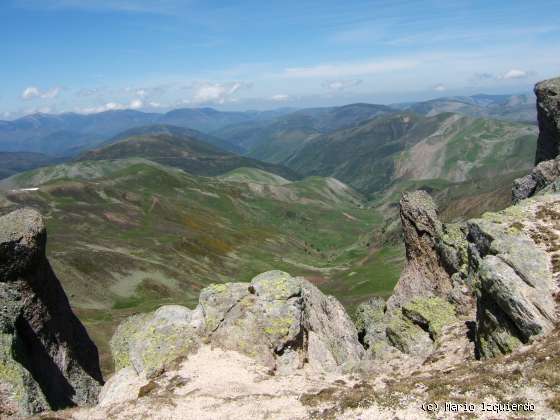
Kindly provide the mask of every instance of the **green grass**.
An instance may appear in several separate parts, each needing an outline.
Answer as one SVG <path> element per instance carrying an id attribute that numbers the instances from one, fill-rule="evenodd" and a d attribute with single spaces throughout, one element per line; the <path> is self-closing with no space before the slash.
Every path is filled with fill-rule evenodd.
<path id="1" fill-rule="evenodd" d="M 372 254 L 363 265 L 357 265 L 337 275 L 324 286 L 323 290 L 328 293 L 337 296 L 346 307 L 352 312 L 355 307 L 367 297 L 376 296 L 388 297 L 391 293 L 398 279 L 404 263 L 404 247 L 397 245 L 387 245 Z"/>
<path id="2" fill-rule="evenodd" d="M 276 269 L 320 280 L 317 285 L 350 304 L 366 299 L 371 292 L 387 295 L 397 279 L 400 261 L 394 258 L 396 253 L 390 250 L 368 257 L 365 243 L 382 218 L 374 209 L 368 208 L 361 195 L 339 184 L 316 177 L 292 183 L 278 184 L 276 176 L 250 171 L 261 179 L 270 178 L 272 183 L 261 190 L 254 190 L 244 181 L 192 176 L 157 164 L 130 160 L 128 166 L 120 160 L 112 170 L 108 162 L 88 163 L 88 173 L 102 174 L 96 178 L 83 177 L 71 180 L 66 177 L 73 169 L 68 165 L 50 170 L 36 193 L 11 194 L 9 199 L 20 205 L 30 205 L 39 209 L 46 217 L 49 236 L 48 254 L 70 299 L 103 352 L 108 351 L 107 343 L 120 319 L 132 313 L 150 311 L 163 304 L 178 303 L 193 307 L 202 288 L 211 283 L 245 281 L 264 271 Z M 110 369 L 108 358 L 103 353 L 104 369 Z M 342 278 L 341 273 L 357 272 L 354 276 Z M 340 281 L 342 287 L 331 287 Z"/>

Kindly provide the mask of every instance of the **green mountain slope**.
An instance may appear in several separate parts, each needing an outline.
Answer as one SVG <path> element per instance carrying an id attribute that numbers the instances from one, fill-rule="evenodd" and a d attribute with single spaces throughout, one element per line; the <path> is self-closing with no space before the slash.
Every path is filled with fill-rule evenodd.
<path id="1" fill-rule="evenodd" d="M 274 163 L 278 163 L 290 157 L 305 144 L 307 140 L 320 134 L 343 128 L 349 127 L 376 116 L 396 112 L 387 106 L 358 103 L 337 107 L 314 108 L 304 109 L 287 114 L 268 121 L 252 121 L 226 126 L 215 132 L 217 136 L 247 149 L 247 156 Z"/>
<path id="2" fill-rule="evenodd" d="M 243 167 L 234 170 L 220 176 L 221 179 L 237 182 L 251 183 L 273 185 L 282 185 L 290 183 L 290 181 L 277 175 L 255 168 L 250 168 Z"/>
<path id="3" fill-rule="evenodd" d="M 501 175 L 529 169 L 532 165 L 532 157 L 536 142 L 536 129 L 533 125 L 495 120 L 461 116 L 457 114 L 443 113 L 430 117 L 409 113 L 401 113 L 371 119 L 354 127 L 333 132 L 310 140 L 295 155 L 283 162 L 287 166 L 305 175 L 333 176 L 350 185 L 363 193 L 371 195 L 382 191 L 397 181 L 438 179 L 450 182 L 460 182 L 477 178 Z"/>
<path id="4" fill-rule="evenodd" d="M 259 129 L 241 133 L 245 139 L 243 143 L 248 149 L 247 156 L 275 163 L 282 162 L 291 156 L 304 145 L 307 140 L 320 134 L 319 130 L 315 128 L 313 119 L 308 116 L 296 114 L 291 114 L 280 119 Z"/>
<path id="5" fill-rule="evenodd" d="M 145 158 L 162 164 L 179 168 L 192 174 L 208 176 L 219 175 L 240 167 L 253 167 L 269 171 L 289 179 L 294 179 L 299 176 L 289 169 L 281 166 L 259 161 L 227 152 L 219 149 L 214 146 L 186 135 L 178 135 L 165 133 L 134 136 L 124 139 L 97 149 L 86 152 L 79 157 L 78 161 L 95 160 L 103 160 L 133 158 Z"/>
<path id="6" fill-rule="evenodd" d="M 135 136 L 155 135 L 160 134 L 166 134 L 171 136 L 184 137 L 190 138 L 204 142 L 226 151 L 239 154 L 245 150 L 242 148 L 219 138 L 193 129 L 169 125 L 155 124 L 156 125 L 151 125 L 132 128 L 123 132 L 101 144 L 103 146 Z"/>
<path id="7" fill-rule="evenodd" d="M 18 175 L 0 184 L 10 202 L 17 206 L 27 205 L 38 209 L 46 216 L 49 234 L 48 255 L 79 315 L 107 357 L 107 341 L 120 318 L 135 312 L 146 311 L 165 303 L 191 304 L 197 300 L 200 289 L 212 282 L 241 281 L 265 270 L 282 269 L 296 275 L 304 275 L 325 290 L 339 294 L 346 304 L 353 305 L 370 293 L 387 295 L 397 279 L 402 261 L 400 246 L 386 249 L 381 255 L 368 247 L 371 230 L 382 221 L 379 214 L 366 206 L 362 196 L 338 180 L 315 177 L 291 183 L 256 169 L 239 169 L 223 177 L 212 178 L 192 176 L 180 170 L 144 160 L 126 160 L 81 162 L 45 168 Z M 373 264 L 385 264 L 383 270 L 377 271 Z"/>

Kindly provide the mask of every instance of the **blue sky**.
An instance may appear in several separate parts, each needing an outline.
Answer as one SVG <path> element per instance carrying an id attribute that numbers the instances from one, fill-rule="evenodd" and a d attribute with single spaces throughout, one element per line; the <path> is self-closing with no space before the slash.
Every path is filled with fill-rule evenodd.
<path id="1" fill-rule="evenodd" d="M 331 105 L 360 101 L 387 103 L 463 94 L 529 92 L 535 81 L 560 74 L 560 4 L 558 0 L 521 1 L 411 0 L 284 1 L 144 0 L 3 0 L 0 9 L 1 62 L 0 69 L 0 118 L 9 119 L 32 112 L 90 112 L 128 108 L 159 112 L 178 107 L 212 106 L 222 109 L 258 109 Z"/>

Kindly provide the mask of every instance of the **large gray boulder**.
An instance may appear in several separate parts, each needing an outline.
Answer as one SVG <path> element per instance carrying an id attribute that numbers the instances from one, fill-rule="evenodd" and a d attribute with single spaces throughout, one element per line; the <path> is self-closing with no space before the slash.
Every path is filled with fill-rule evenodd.
<path id="1" fill-rule="evenodd" d="M 556 254 L 560 239 L 556 233 L 556 227 L 560 221 L 560 194 L 537 197 L 523 202 L 502 212 L 485 214 L 483 218 L 468 221 L 471 262 L 471 272 L 477 295 L 477 326 L 476 339 L 477 351 L 481 357 L 490 357 L 511 352 L 522 343 L 527 343 L 552 329 L 557 321 L 555 294 L 558 288 L 554 280 L 558 270 L 555 263 L 557 258 Z"/>
<path id="2" fill-rule="evenodd" d="M 115 366 L 115 370 L 132 367 L 137 374 L 149 378 L 155 376 L 176 360 L 189 355 L 197 350 L 200 344 L 200 339 L 196 331 L 196 325 L 193 321 L 193 311 L 185 307 L 177 305 L 168 305 L 160 308 L 153 313 L 136 315 L 129 318 L 119 325 L 111 340 L 111 348 Z"/>
<path id="3" fill-rule="evenodd" d="M 560 78 L 556 78 L 543 81 L 537 84 L 534 91 L 537 97 L 537 111 L 540 134 L 539 135 L 535 160 L 535 164 L 545 161 L 555 159 L 560 153 Z"/>
<path id="4" fill-rule="evenodd" d="M 0 310 L 0 389 L 9 399 L 4 408 L 7 414 L 27 415 L 50 409 L 59 409 L 76 405 L 95 404 L 103 380 L 100 369 L 97 348 L 89 337 L 84 327 L 72 311 L 67 298 L 46 257 L 46 230 L 40 214 L 31 209 L 19 209 L 0 218 L 0 299 L 2 303 Z"/>
<path id="5" fill-rule="evenodd" d="M 197 350 L 202 342 L 227 350 L 234 350 L 254 358 L 274 373 L 283 374 L 293 373 L 307 363 L 319 371 L 338 371 L 347 363 L 354 363 L 362 359 L 364 350 L 359 341 L 357 330 L 342 306 L 335 298 L 322 294 L 318 289 L 303 278 L 292 277 L 287 273 L 279 271 L 270 271 L 257 276 L 249 283 L 236 283 L 214 284 L 202 290 L 197 307 L 193 310 L 164 307 L 153 313 L 132 317 L 121 324 L 111 342 L 116 368 L 133 367 L 137 373 L 148 376 L 158 372 L 168 364 Z M 171 312 L 173 316 L 162 316 Z"/>

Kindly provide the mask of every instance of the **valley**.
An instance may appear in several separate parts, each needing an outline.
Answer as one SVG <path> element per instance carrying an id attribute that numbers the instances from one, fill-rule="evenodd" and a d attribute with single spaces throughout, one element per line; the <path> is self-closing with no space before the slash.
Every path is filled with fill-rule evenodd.
<path id="1" fill-rule="evenodd" d="M 305 276 L 322 288 L 338 295 L 345 304 L 353 306 L 372 293 L 387 297 L 397 279 L 403 260 L 401 245 L 392 245 L 379 249 L 370 241 L 371 233 L 383 220 L 377 211 L 369 207 L 363 196 L 334 178 L 312 177 L 293 182 L 258 169 L 242 168 L 215 178 L 194 176 L 177 169 L 146 160 L 132 159 L 79 162 L 38 169 L 9 179 L 0 185 L 11 204 L 3 210 L 28 205 L 37 209 L 45 216 L 49 233 L 48 256 L 74 307 L 101 349 L 104 363 L 108 363 L 108 339 L 122 318 L 137 312 L 146 312 L 166 303 L 195 304 L 201 289 L 211 283 L 246 280 L 263 271 L 278 269 Z"/>
<path id="2" fill-rule="evenodd" d="M 533 124 L 469 116 L 447 112 L 415 113 L 377 105 L 355 104 L 341 107 L 312 109 L 272 114 L 226 113 L 205 109 L 173 112 L 147 119 L 177 123 L 144 125 L 147 117 L 127 111 L 125 119 L 106 115 L 96 117 L 106 126 L 94 142 L 84 146 L 79 135 L 68 147 L 75 156 L 36 164 L 43 167 L 16 174 L 0 182 L 0 213 L 22 206 L 34 207 L 45 216 L 49 234 L 48 256 L 75 309 L 101 351 L 103 370 L 112 371 L 108 340 L 121 320 L 132 314 L 148 312 L 164 304 L 195 306 L 200 290 L 212 283 L 245 281 L 260 273 L 274 268 L 307 278 L 324 292 L 336 296 L 352 314 L 356 306 L 371 296 L 389 297 L 405 262 L 397 204 L 402 192 L 418 189 L 429 190 L 439 205 L 443 220 L 460 220 L 509 206 L 512 180 L 531 168 L 537 129 Z M 52 117 L 40 116 L 52 124 Z M 115 134 L 116 127 L 127 129 Z M 21 166 L 18 171 L 34 168 Z"/>

